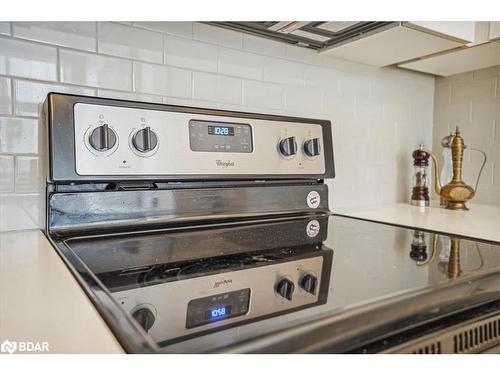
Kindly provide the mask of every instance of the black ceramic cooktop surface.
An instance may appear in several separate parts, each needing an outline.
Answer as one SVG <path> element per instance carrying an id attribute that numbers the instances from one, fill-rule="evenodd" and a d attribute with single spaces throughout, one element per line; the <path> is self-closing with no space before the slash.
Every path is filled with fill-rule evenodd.
<path id="1" fill-rule="evenodd" d="M 258 263 L 255 257 L 241 256 L 242 252 L 263 252 L 280 250 L 286 258 L 286 251 L 317 251 L 323 249 L 333 249 L 333 255 L 327 300 L 325 304 L 189 339 L 171 345 L 167 350 L 175 352 L 193 352 L 222 349 L 226 346 L 330 316 L 377 301 L 421 290 L 451 285 L 471 276 L 491 273 L 500 271 L 500 245 L 365 221 L 337 216 L 323 216 L 231 225 L 225 225 L 137 234 L 70 239 L 64 243 L 74 251 L 110 290 L 141 287 L 142 283 L 159 283 L 166 282 L 157 276 L 173 265 L 177 271 L 169 274 L 169 280 L 212 272 L 217 272 L 218 267 L 225 269 L 236 269 Z M 194 272 L 188 268 L 201 263 L 217 265 L 212 267 L 196 267 Z M 311 220 L 316 220 L 320 228 L 310 228 Z M 134 271 L 125 273 L 133 276 L 123 277 L 124 270 Z"/>

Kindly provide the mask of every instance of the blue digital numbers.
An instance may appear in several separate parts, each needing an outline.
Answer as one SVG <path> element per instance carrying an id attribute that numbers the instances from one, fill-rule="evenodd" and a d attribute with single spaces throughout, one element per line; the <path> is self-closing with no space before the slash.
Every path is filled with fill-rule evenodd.
<path id="1" fill-rule="evenodd" d="M 225 136 L 234 136 L 235 132 L 234 131 L 234 127 L 228 126 L 227 126 L 208 125 L 208 134 L 210 135 Z"/>
<path id="2" fill-rule="evenodd" d="M 208 321 L 223 319 L 231 316 L 231 305 L 225 305 L 227 306 L 223 306 L 211 307 L 205 314 L 205 319 Z"/>
<path id="3" fill-rule="evenodd" d="M 227 127 L 215 127 L 214 130 L 214 134 L 217 135 L 228 135 L 229 133 L 229 128 Z"/>
<path id="4" fill-rule="evenodd" d="M 212 310 L 211 311 L 211 318 L 214 319 L 226 316 L 226 308 L 224 307 L 218 307 L 220 308 L 216 308 Z"/>

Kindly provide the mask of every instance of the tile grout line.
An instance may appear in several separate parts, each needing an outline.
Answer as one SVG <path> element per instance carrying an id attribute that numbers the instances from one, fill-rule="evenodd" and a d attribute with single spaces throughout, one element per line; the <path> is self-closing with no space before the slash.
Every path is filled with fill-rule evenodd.
<path id="1" fill-rule="evenodd" d="M 11 96 L 10 110 L 11 114 L 15 115 L 15 88 L 14 79 L 10 78 Z"/>
<path id="2" fill-rule="evenodd" d="M 61 69 L 62 71 L 61 65 L 60 48 L 57 48 L 56 57 L 56 76 L 57 82 L 61 82 Z"/>

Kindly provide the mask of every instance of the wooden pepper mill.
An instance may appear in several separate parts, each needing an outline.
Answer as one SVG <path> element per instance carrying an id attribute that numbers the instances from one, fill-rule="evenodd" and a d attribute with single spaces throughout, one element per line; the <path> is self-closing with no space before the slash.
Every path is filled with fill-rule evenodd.
<path id="1" fill-rule="evenodd" d="M 423 145 L 420 145 L 420 148 L 416 150 L 412 153 L 414 170 L 414 185 L 412 191 L 411 200 L 411 204 L 414 205 L 423 207 L 424 206 L 429 206 L 430 199 L 429 194 L 427 171 L 429 163 L 429 155 L 424 149 Z"/>

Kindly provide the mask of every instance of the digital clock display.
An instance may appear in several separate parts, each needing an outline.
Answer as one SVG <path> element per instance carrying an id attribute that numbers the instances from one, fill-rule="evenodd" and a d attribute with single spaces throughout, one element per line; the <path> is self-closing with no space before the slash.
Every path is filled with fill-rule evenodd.
<path id="1" fill-rule="evenodd" d="M 226 292 L 220 294 L 207 296 L 189 301 L 187 309 L 186 324 L 187 329 L 208 324 L 215 323 L 223 324 L 223 321 L 239 316 L 247 314 L 249 310 L 250 298 L 250 288 Z"/>
<path id="2" fill-rule="evenodd" d="M 222 319 L 230 315 L 231 309 L 231 305 L 226 305 L 228 306 L 219 306 L 211 308 L 205 313 L 205 319 L 210 320 L 215 320 Z"/>
<path id="3" fill-rule="evenodd" d="M 226 126 L 222 126 L 208 125 L 208 133 L 209 135 L 228 136 L 234 136 L 234 127 Z"/>

